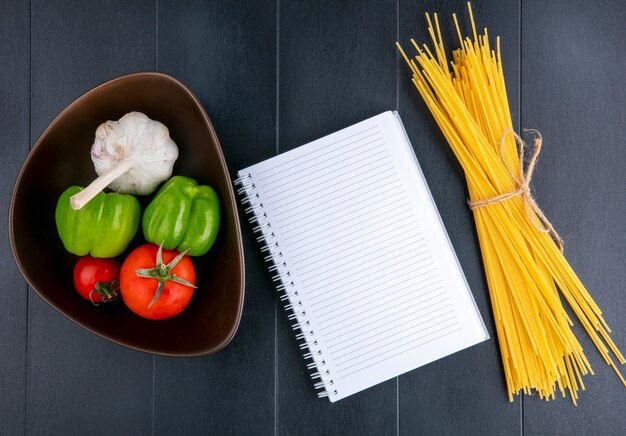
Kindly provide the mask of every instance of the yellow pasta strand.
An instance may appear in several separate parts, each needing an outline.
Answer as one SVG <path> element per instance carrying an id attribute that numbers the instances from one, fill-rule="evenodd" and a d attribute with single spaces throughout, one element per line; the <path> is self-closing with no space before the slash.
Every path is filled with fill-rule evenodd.
<path id="1" fill-rule="evenodd" d="M 574 405 L 578 399 L 578 391 L 585 389 L 582 376 L 593 372 L 580 344 L 571 329 L 572 323 L 563 306 L 561 296 L 565 299 L 607 364 L 613 368 L 625 387 L 626 383 L 613 360 L 624 363 L 624 357 L 609 336 L 610 330 L 600 310 L 550 236 L 537 228 L 539 220 L 525 202 L 524 197 L 517 195 L 500 202 L 473 209 L 483 259 L 509 400 L 521 392 L 529 394 L 534 391 L 544 400 L 554 399 L 557 389 L 564 397 L 568 391 Z M 452 51 L 452 61 L 448 62 L 437 15 L 425 15 L 433 50 L 426 45 L 420 46 L 411 39 L 417 54 L 411 59 L 397 42 L 397 47 L 412 73 L 412 80 L 463 168 L 471 201 L 486 199 L 517 190 L 523 157 L 514 138 L 504 133 L 513 129 L 502 66 L 499 37 L 494 50 L 490 47 L 487 29 L 478 35 L 469 2 L 469 14 L 473 39 L 463 38 L 456 15 L 452 15 L 461 48 Z"/>

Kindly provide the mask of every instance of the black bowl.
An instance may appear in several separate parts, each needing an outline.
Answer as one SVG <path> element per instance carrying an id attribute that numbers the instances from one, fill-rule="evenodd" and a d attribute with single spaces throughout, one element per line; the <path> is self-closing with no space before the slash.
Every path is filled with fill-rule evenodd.
<path id="1" fill-rule="evenodd" d="M 119 344 L 142 351 L 171 356 L 196 356 L 214 353 L 228 344 L 235 334 L 241 317 L 244 295 L 244 263 L 240 228 L 230 176 L 215 131 L 201 104 L 188 88 L 170 76 L 158 73 L 137 73 L 114 79 L 95 88 L 75 100 L 52 122 L 33 147 L 17 177 L 9 210 L 9 235 L 12 251 L 20 270 L 33 289 L 48 303 L 75 322 L 90 331 Z M 188 307 L 178 316 L 165 320 L 153 321 L 141 318 L 125 307 L 122 301 L 96 307 L 79 296 L 73 288 L 72 273 L 78 257 L 65 251 L 56 230 L 54 214 L 57 198 L 70 185 L 86 186 L 97 176 L 90 158 L 90 149 L 97 126 L 108 120 L 116 120 L 130 111 L 139 111 L 167 126 L 179 149 L 179 157 L 174 166 L 174 173 L 191 177 L 214 188 L 221 200 L 221 225 L 216 243 L 207 254 L 193 259 L 197 274 L 197 289 Z M 128 250 L 144 243 L 140 230 Z M 148 199 L 139 197 L 141 203 Z"/>

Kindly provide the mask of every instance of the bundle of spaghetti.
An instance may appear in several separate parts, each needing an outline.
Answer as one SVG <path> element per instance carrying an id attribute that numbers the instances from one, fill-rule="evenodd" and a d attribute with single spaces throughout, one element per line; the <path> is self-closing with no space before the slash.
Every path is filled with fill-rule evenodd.
<path id="1" fill-rule="evenodd" d="M 553 399 L 558 389 L 564 397 L 568 391 L 575 405 L 579 389 L 585 390 L 582 376 L 593 371 L 572 329 L 573 324 L 561 301 L 561 296 L 566 300 L 607 364 L 611 366 L 626 385 L 611 355 L 624 364 L 624 358 L 609 336 L 610 330 L 600 310 L 563 255 L 561 241 L 530 195 L 529 184 L 542 137 L 535 131 L 535 150 L 528 168 L 524 169 L 524 142 L 514 132 L 507 98 L 498 37 L 495 50 L 490 47 L 486 28 L 481 36 L 477 34 L 471 8 L 468 2 L 473 38 L 463 38 L 455 14 L 453 18 L 461 47 L 452 53 L 452 61 L 448 63 L 437 16 L 433 20 L 426 14 L 433 51 L 425 44 L 421 47 L 412 39 L 417 55 L 410 59 L 400 45 L 396 44 L 412 73 L 412 81 L 431 112 L 464 170 L 480 244 L 508 392 L 509 401 L 513 401 L 513 394 L 537 392 L 542 399 Z"/>

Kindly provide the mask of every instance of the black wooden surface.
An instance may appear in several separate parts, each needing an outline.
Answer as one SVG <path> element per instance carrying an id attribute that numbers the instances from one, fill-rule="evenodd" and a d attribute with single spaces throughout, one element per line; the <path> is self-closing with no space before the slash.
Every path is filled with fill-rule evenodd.
<path id="1" fill-rule="evenodd" d="M 588 377 L 577 408 L 563 398 L 547 403 L 525 395 L 508 404 L 480 257 L 461 172 L 438 129 L 412 87 L 392 44 L 398 39 L 407 45 L 409 36 L 425 42 L 424 11 L 439 12 L 450 49 L 453 45 L 450 12 L 457 11 L 466 25 L 465 4 L 460 1 L 269 1 L 239 2 L 154 0 L 150 1 L 30 1 L 3 1 L 0 16 L 0 151 L 1 252 L 2 300 L 0 307 L 0 426 L 2 434 L 163 434 L 447 434 L 624 434 L 626 389 L 600 358 L 579 327 L 575 328 L 597 375 Z M 7 238 L 7 210 L 15 177 L 30 147 L 52 119 L 73 99 L 97 84 L 127 72 L 158 70 L 182 79 L 200 99 L 218 131 L 230 173 L 387 109 L 399 110 L 492 339 L 484 343 L 335 403 L 317 399 L 292 333 L 249 227 L 242 219 L 246 265 L 246 299 L 241 325 L 231 345 L 214 356 L 190 359 L 157 357 L 124 348 L 88 333 L 52 309 L 27 287 L 12 259 Z M 478 26 L 488 26 L 491 36 L 501 35 L 509 97 L 515 126 L 538 128 L 546 139 L 534 180 L 537 200 L 566 241 L 566 255 L 604 312 L 617 344 L 626 352 L 626 256 L 625 150 L 626 102 L 625 8 L 619 0 L 597 2 L 517 0 L 473 2 Z"/>

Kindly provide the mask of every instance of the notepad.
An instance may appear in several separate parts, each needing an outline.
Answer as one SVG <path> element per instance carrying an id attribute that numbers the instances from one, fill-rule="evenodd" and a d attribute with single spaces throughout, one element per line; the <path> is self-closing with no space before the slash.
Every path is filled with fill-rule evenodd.
<path id="1" fill-rule="evenodd" d="M 284 301 L 319 395 L 333 402 L 487 339 L 488 335 L 398 114 L 389 111 L 242 170 L 235 181 L 259 241 L 263 243 L 262 252 Z"/>

